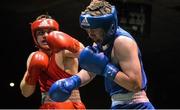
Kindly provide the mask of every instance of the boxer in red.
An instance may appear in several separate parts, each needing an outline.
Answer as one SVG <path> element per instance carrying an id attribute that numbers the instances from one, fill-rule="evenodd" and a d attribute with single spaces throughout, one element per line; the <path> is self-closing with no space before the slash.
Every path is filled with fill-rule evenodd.
<path id="1" fill-rule="evenodd" d="M 35 91 L 36 86 L 39 81 L 39 83 L 42 97 L 42 104 L 40 108 L 41 109 L 85 109 L 85 105 L 82 103 L 80 95 L 78 88 L 74 90 L 69 98 L 63 102 L 55 102 L 50 99 L 47 92 L 53 83 L 58 80 L 70 77 L 76 73 L 78 72 L 78 63 L 77 56 L 78 58 L 80 51 L 85 47 L 79 41 L 73 38 L 69 35 L 63 32 L 59 32 L 59 24 L 53 19 L 48 15 L 40 15 L 31 25 L 31 29 L 34 42 L 38 49 L 37 51 L 31 53 L 28 58 L 27 61 L 27 68 L 25 72 L 24 76 L 20 84 L 20 88 L 23 96 L 28 97 L 32 95 Z"/>

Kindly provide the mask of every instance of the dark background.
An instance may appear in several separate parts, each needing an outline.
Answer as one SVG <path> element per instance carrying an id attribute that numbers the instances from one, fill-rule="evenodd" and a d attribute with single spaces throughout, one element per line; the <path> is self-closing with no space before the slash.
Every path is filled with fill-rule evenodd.
<path id="1" fill-rule="evenodd" d="M 179 65 L 180 33 L 180 0 L 148 0 L 150 1 L 142 0 L 111 0 L 111 3 L 117 6 L 119 20 L 120 25 L 134 35 L 139 45 L 143 55 L 144 64 L 148 79 L 148 86 L 147 93 L 150 100 L 156 108 L 180 108 L 178 99 L 180 98 L 179 93 L 180 82 L 179 81 Z M 79 15 L 82 9 L 89 4 L 90 0 L 29 0 L 21 1 L 17 0 L 12 1 L 8 0 L 1 1 L 0 6 L 0 28 L 1 26 L 0 47 L 1 51 L 0 56 L 1 57 L 0 64 L 1 77 L 0 108 L 38 108 L 41 99 L 38 86 L 36 91 L 30 98 L 24 98 L 21 94 L 19 87 L 20 82 L 24 74 L 26 67 L 26 62 L 27 58 L 31 52 L 36 50 L 33 43 L 30 27 L 30 23 L 38 16 L 47 12 L 60 23 L 60 30 L 69 34 L 81 41 L 85 45 L 91 44 L 86 34 L 79 26 Z M 91 83 L 86 86 L 81 88 L 81 97 L 87 108 L 110 108 L 110 99 L 104 89 L 102 77 L 96 77 Z M 15 86 L 10 88 L 9 84 L 10 82 L 14 82 Z M 129 22 L 132 20 L 137 20 L 134 22 Z M 136 21 L 140 19 L 140 23 Z"/>

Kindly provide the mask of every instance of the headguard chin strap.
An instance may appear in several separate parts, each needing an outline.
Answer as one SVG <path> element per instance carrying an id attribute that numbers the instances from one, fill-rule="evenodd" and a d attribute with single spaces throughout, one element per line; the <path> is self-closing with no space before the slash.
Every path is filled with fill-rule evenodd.
<path id="1" fill-rule="evenodd" d="M 92 29 L 101 28 L 105 30 L 106 34 L 106 36 L 105 37 L 110 37 L 115 34 L 117 27 L 118 23 L 117 14 L 115 7 L 116 6 L 112 6 L 112 10 L 111 13 L 99 16 L 91 16 L 91 15 L 87 13 L 83 14 L 83 12 L 80 16 L 80 24 L 81 28 L 86 29 L 90 29 L 88 28 Z M 106 38 L 103 40 L 108 39 Z"/>
<path id="2" fill-rule="evenodd" d="M 49 28 L 57 30 L 59 30 L 59 24 L 54 20 L 50 18 L 43 18 L 36 20 L 31 24 L 31 28 L 33 39 L 36 45 L 40 48 L 43 48 L 41 47 L 40 46 L 37 41 L 37 39 L 35 35 L 35 31 L 38 29 L 44 28 L 42 29 L 47 28 Z"/>

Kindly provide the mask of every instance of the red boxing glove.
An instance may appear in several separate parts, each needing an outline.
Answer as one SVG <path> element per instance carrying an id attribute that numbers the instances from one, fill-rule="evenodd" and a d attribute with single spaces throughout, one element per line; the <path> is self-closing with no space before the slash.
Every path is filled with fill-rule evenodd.
<path id="1" fill-rule="evenodd" d="M 46 39 L 51 49 L 55 52 L 57 52 L 61 50 L 66 49 L 74 53 L 78 52 L 80 48 L 80 44 L 79 41 L 73 38 L 69 35 L 65 33 L 58 31 L 53 31 L 51 32 L 50 32 Z"/>
<path id="2" fill-rule="evenodd" d="M 39 78 L 39 76 L 41 72 L 46 70 L 48 66 L 49 62 L 49 58 L 48 57 L 44 52 L 38 51 L 36 52 L 35 52 L 30 61 L 29 64 L 28 72 L 26 76 L 25 81 L 30 85 L 35 85 L 37 82 Z"/>

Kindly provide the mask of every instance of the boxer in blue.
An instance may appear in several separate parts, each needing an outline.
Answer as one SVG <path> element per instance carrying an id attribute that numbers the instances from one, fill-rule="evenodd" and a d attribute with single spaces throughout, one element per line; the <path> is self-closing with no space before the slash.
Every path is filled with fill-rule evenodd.
<path id="1" fill-rule="evenodd" d="M 79 56 L 79 64 L 82 69 L 79 73 L 69 78 L 63 80 L 59 80 L 51 86 L 50 91 L 49 89 L 49 94 L 52 100 L 57 101 L 63 101 L 70 96 L 72 90 L 88 83 L 96 75 L 102 75 L 105 79 L 105 86 L 106 90 L 110 95 L 112 100 L 111 109 L 154 109 L 154 107 L 149 100 L 146 94 L 147 84 L 147 80 L 146 75 L 144 70 L 140 51 L 136 42 L 133 38 L 129 33 L 118 26 L 117 13 L 115 7 L 105 1 L 100 1 L 96 0 L 91 2 L 89 6 L 81 13 L 80 18 L 80 26 L 85 30 L 86 30 L 89 36 L 94 42 L 93 46 L 88 46 L 82 50 Z"/>

